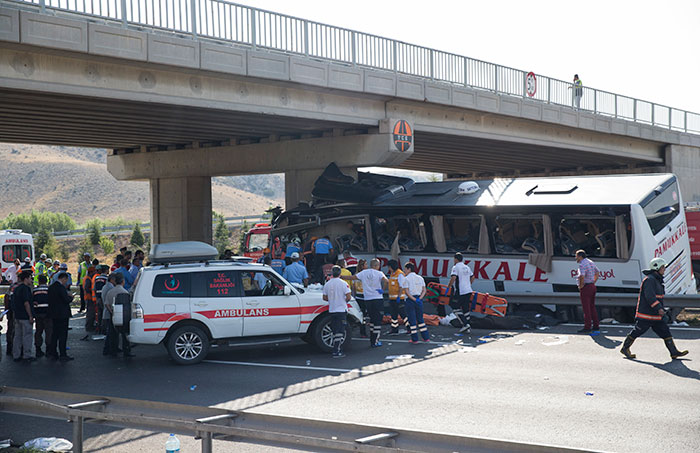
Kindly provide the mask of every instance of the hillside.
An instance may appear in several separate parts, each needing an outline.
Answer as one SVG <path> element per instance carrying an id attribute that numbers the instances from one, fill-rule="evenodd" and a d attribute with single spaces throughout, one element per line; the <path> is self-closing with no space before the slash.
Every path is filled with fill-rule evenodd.
<path id="1" fill-rule="evenodd" d="M 80 224 L 92 218 L 110 219 L 120 217 L 129 220 L 149 220 L 149 188 L 147 182 L 135 182 L 117 181 L 108 173 L 105 165 L 106 151 L 94 149 L 4 144 L 0 143 L 0 158 L 5 165 L 3 177 L 0 181 L 0 189 L 5 196 L 0 199 L 0 217 L 4 217 L 11 212 L 20 213 L 34 210 L 46 210 L 66 213 Z M 260 214 L 271 205 L 282 204 L 284 184 L 274 177 L 267 180 L 260 179 L 256 185 L 263 188 L 267 185 L 267 193 L 272 194 L 274 198 L 258 195 L 234 187 L 237 183 L 214 178 L 212 188 L 213 209 L 227 216 Z M 249 183 L 241 182 L 244 187 Z"/>

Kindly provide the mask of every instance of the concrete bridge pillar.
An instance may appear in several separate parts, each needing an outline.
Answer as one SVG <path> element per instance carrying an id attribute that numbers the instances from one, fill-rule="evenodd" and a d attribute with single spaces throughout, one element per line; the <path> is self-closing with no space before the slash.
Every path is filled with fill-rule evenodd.
<path id="1" fill-rule="evenodd" d="M 212 243 L 212 204 L 211 177 L 207 176 L 183 177 L 150 179 L 151 215 L 151 243 L 164 243 L 178 241 L 194 240 Z"/>
<path id="2" fill-rule="evenodd" d="M 665 149 L 665 157 L 666 171 L 674 173 L 678 177 L 680 188 L 684 201 L 700 201 L 700 182 L 698 182 L 698 169 L 700 169 L 700 147 L 677 145 L 667 145 Z"/>

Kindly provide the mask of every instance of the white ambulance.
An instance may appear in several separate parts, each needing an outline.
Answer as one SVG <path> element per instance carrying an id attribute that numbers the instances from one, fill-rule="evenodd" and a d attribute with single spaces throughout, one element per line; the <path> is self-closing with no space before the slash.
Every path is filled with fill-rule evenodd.
<path id="1" fill-rule="evenodd" d="M 268 266 L 251 262 L 250 258 L 226 260 L 216 260 L 217 250 L 208 244 L 197 242 L 181 242 L 154 245 L 149 256 L 154 265 L 141 269 L 132 290 L 128 340 L 136 344 L 163 344 L 174 361 L 184 365 L 198 363 L 205 358 L 212 347 L 259 345 L 270 345 L 288 342 L 297 336 L 327 352 L 332 351 L 332 334 L 328 312 L 328 303 L 322 300 L 322 288 L 300 288 L 290 283 Z M 356 300 L 348 302 L 348 324 L 346 338 L 350 338 L 351 326 L 362 323 L 362 315 Z"/>
<path id="2" fill-rule="evenodd" d="M 32 265 L 34 262 L 34 247 L 32 235 L 27 233 L 23 233 L 21 229 L 8 229 L 6 230 L 0 230 L 0 244 L 1 258 L 0 256 L 3 283 L 6 282 L 5 275 L 8 267 L 12 265 L 15 259 L 18 259 L 23 265 L 26 258 L 30 258 Z"/>

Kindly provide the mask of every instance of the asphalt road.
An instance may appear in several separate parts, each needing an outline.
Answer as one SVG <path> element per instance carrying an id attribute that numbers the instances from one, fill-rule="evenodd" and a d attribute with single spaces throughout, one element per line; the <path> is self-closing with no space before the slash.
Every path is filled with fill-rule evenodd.
<path id="1" fill-rule="evenodd" d="M 367 340 L 355 339 L 346 359 L 334 359 L 301 342 L 274 348 L 212 351 L 206 363 L 190 367 L 174 366 L 162 347 L 139 346 L 133 350 L 137 357 L 129 360 L 102 357 L 102 341 L 80 342 L 82 318 L 75 318 L 68 342 L 76 361 L 65 364 L 43 360 L 25 366 L 4 358 L 0 364 L 0 380 L 3 385 L 241 409 L 266 413 L 353 422 L 567 446 L 592 450 L 630 452 L 653 451 L 700 452 L 700 329 L 672 329 L 679 347 L 691 350 L 686 359 L 671 361 L 661 340 L 649 334 L 633 345 L 638 360 L 625 360 L 617 350 L 629 327 L 617 326 L 604 327 L 602 336 L 595 338 L 575 333 L 577 326 L 560 326 L 541 331 L 513 332 L 475 331 L 470 338 L 455 336 L 456 330 L 446 327 L 432 328 L 432 344 L 409 345 L 405 336 L 384 338 L 384 348 L 369 349 Z M 162 450 L 167 435 L 86 425 L 86 451 L 123 452 Z M 36 419 L 0 413 L 0 437 L 21 441 L 40 436 L 71 437 L 71 426 L 65 422 Z M 216 442 L 215 451 L 262 451 L 260 446 Z M 184 451 L 199 451 L 198 441 L 181 437 Z M 266 447 L 264 451 L 292 451 Z M 412 355 L 394 360 L 387 356 Z"/>

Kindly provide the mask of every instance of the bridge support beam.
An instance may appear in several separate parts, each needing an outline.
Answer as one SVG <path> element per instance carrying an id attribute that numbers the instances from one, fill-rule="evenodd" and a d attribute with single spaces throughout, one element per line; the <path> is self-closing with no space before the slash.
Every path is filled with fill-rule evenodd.
<path id="1" fill-rule="evenodd" d="M 674 173 L 678 177 L 680 188 L 684 201 L 700 201 L 700 185 L 698 182 L 698 171 L 700 168 L 700 147 L 677 145 L 667 145 L 665 148 L 665 155 L 666 171 Z"/>
<path id="2" fill-rule="evenodd" d="M 151 240 L 152 244 L 191 240 L 212 243 L 212 204 L 211 177 L 205 176 L 166 178 L 150 179 L 151 217 Z"/>

